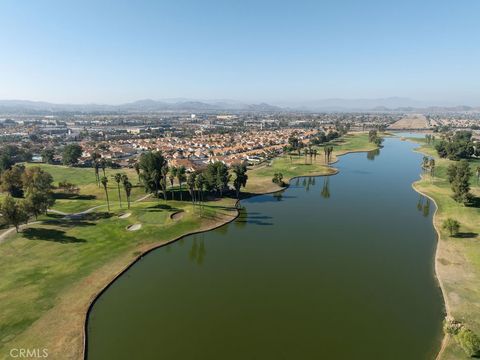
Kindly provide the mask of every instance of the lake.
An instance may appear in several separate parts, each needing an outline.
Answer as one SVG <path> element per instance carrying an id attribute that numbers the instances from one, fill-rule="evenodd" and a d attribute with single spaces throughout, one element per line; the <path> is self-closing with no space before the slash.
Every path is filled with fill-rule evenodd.
<path id="1" fill-rule="evenodd" d="M 434 274 L 434 256 L 437 238 L 432 222 L 435 205 L 412 189 L 412 183 L 419 178 L 422 155 L 413 152 L 414 144 L 386 137 L 383 150 L 366 153 L 355 153 L 342 156 L 336 166 L 340 174 L 328 177 L 305 177 L 292 180 L 290 188 L 280 193 L 254 197 L 241 202 L 242 212 L 237 220 L 216 230 L 188 237 L 150 253 L 135 264 L 98 298 L 88 318 L 88 360 L 123 359 L 243 359 L 433 359 L 440 348 L 444 310 L 443 299 Z"/>

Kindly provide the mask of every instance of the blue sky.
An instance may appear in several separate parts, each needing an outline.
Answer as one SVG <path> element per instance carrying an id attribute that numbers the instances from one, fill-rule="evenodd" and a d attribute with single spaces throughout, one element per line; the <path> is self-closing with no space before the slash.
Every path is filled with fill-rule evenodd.
<path id="1" fill-rule="evenodd" d="M 480 0 L 451 1 L 323 0 L 314 1 L 250 0 L 101 1 L 1 0 L 0 5 L 0 99 L 27 99 L 69 103 L 92 102 L 113 104 L 145 98 L 159 99 L 180 97 L 202 99 L 232 99 L 244 101 L 281 103 L 328 98 L 376 98 L 398 96 L 430 101 L 459 103 L 480 105 Z"/>

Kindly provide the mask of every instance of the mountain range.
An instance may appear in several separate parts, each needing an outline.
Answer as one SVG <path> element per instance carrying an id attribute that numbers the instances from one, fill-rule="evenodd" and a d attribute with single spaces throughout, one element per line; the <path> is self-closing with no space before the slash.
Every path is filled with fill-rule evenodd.
<path id="1" fill-rule="evenodd" d="M 217 100 L 195 100 L 182 98 L 158 100 L 146 99 L 117 105 L 99 104 L 59 104 L 39 101 L 19 100 L 0 100 L 0 113 L 7 114 L 14 114 L 23 113 L 27 114 L 42 113 L 58 113 L 62 112 L 81 113 L 104 113 L 119 112 L 126 113 L 175 112 L 212 112 L 233 111 L 256 112 L 287 112 L 292 111 L 320 112 L 387 111 L 400 111 L 404 112 L 419 111 L 441 112 L 446 111 L 480 111 L 480 107 L 464 106 L 457 106 L 453 104 L 427 102 L 398 97 L 374 99 L 327 99 L 299 102 L 284 102 L 274 105 L 265 103 L 251 104 L 227 99 Z"/>

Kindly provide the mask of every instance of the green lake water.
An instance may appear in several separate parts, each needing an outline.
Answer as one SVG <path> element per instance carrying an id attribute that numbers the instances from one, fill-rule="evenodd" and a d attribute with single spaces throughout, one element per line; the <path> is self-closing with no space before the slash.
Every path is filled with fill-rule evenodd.
<path id="1" fill-rule="evenodd" d="M 412 151 L 415 145 L 388 137 L 381 151 L 344 155 L 335 166 L 341 173 L 330 177 L 306 177 L 292 180 L 290 187 L 281 193 L 256 197 L 243 201 L 241 216 L 235 221 L 216 230 L 186 238 L 151 252 L 134 265 L 98 298 L 89 316 L 87 358 L 91 360 L 152 359 L 244 360 L 251 359 L 433 359 L 440 348 L 444 305 L 434 272 L 435 232 L 431 220 L 436 206 L 415 192 L 411 185 L 419 176 L 422 156 Z"/>

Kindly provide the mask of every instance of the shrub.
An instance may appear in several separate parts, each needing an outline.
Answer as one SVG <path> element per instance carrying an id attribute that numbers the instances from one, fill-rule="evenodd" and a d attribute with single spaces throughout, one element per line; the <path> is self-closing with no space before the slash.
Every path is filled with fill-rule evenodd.
<path id="1" fill-rule="evenodd" d="M 443 328 L 445 333 L 446 333 L 453 336 L 458 334 L 460 330 L 463 326 L 461 323 L 450 317 L 447 317 L 444 321 Z"/>
<path id="2" fill-rule="evenodd" d="M 474 332 L 462 326 L 458 333 L 455 337 L 457 341 L 464 351 L 471 357 L 480 355 L 480 339 Z"/>
<path id="3" fill-rule="evenodd" d="M 446 230 L 450 233 L 450 236 L 453 236 L 458 234 L 460 228 L 460 224 L 458 221 L 451 218 L 447 218 L 449 219 L 444 220 L 442 224 L 442 228 Z"/>

